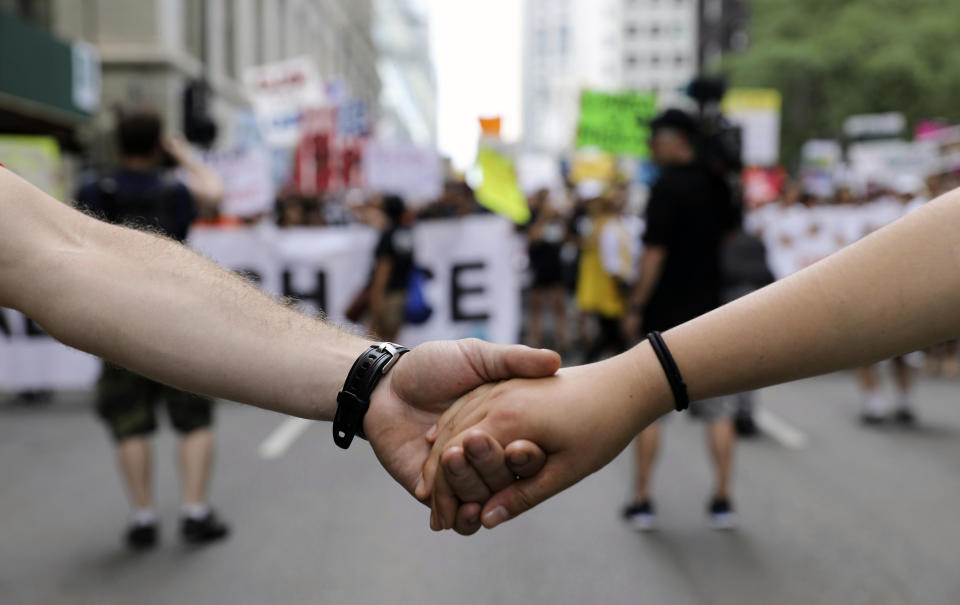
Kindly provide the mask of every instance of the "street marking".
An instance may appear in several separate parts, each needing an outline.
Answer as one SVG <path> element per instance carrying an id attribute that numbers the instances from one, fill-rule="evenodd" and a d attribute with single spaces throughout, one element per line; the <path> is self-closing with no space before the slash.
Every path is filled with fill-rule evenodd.
<path id="1" fill-rule="evenodd" d="M 292 445 L 314 422 L 303 418 L 292 417 L 284 420 L 262 443 L 259 447 L 259 455 L 265 459 L 276 459 L 282 457 Z"/>
<path id="2" fill-rule="evenodd" d="M 760 406 L 754 413 L 754 420 L 759 429 L 765 434 L 789 449 L 803 449 L 807 444 L 808 440 L 806 435 L 802 432 L 789 424 L 780 417 Z"/>

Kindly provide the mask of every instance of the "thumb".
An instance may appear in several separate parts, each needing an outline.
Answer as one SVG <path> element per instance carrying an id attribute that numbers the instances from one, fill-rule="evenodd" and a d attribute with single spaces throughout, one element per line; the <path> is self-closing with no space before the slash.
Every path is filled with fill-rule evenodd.
<path id="1" fill-rule="evenodd" d="M 481 520 L 484 527 L 490 529 L 527 511 L 559 492 L 573 482 L 566 482 L 560 473 L 563 463 L 555 457 L 551 457 L 542 471 L 533 477 L 517 481 L 495 494 L 486 502 L 481 513 Z"/>
<path id="2" fill-rule="evenodd" d="M 562 363 L 559 353 L 545 349 L 535 349 L 521 345 L 502 345 L 489 343 L 478 339 L 467 339 L 460 342 L 463 351 L 470 361 L 479 375 L 486 381 L 495 381 L 518 377 L 523 378 L 538 378 L 551 376 L 559 370 Z"/>

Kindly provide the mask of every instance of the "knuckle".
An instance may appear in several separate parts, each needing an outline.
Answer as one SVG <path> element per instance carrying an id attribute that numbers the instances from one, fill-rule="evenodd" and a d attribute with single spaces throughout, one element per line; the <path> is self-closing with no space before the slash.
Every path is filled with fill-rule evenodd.
<path id="1" fill-rule="evenodd" d="M 514 492 L 513 501 L 513 506 L 514 514 L 528 510 L 534 507 L 536 503 L 536 499 L 527 489 L 518 486 Z"/>

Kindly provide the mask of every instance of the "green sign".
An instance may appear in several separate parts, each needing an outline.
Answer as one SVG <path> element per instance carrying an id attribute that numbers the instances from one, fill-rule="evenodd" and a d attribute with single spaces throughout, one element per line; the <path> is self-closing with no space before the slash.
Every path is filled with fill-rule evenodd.
<path id="1" fill-rule="evenodd" d="M 655 117 L 657 107 L 655 94 L 651 93 L 626 92 L 622 93 L 606 93 L 586 90 L 581 93 L 580 114 L 576 144 L 577 148 L 588 147 L 596 147 L 614 154 L 630 155 L 645 158 L 649 156 L 648 141 L 650 134 L 648 123 Z"/>

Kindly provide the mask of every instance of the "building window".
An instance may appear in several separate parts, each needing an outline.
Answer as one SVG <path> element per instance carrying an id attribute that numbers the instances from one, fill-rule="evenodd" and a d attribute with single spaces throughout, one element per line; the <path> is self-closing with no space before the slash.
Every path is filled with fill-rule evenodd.
<path id="1" fill-rule="evenodd" d="M 627 37 L 631 38 L 636 36 L 637 32 L 637 27 L 635 23 L 631 23 L 626 26 L 625 31 Z"/>
<path id="2" fill-rule="evenodd" d="M 236 79 L 238 71 L 237 58 L 236 32 L 237 26 L 237 17 L 236 4 L 233 2 L 225 2 L 223 6 L 224 14 L 224 67 L 226 72 L 232 79 Z"/>
<path id="3" fill-rule="evenodd" d="M 548 34 L 546 28 L 542 27 L 537 30 L 537 50 L 538 54 L 543 55 L 547 54 L 548 48 Z"/>
<path id="4" fill-rule="evenodd" d="M 650 33 L 651 37 L 658 37 L 661 32 L 661 28 L 659 24 L 653 24 L 650 28 Z"/>
<path id="5" fill-rule="evenodd" d="M 660 65 L 660 63 L 661 59 L 659 54 L 654 54 L 650 56 L 650 62 L 651 66 L 656 67 Z"/>
<path id="6" fill-rule="evenodd" d="M 676 66 L 680 66 L 684 65 L 686 61 L 686 57 L 683 55 L 678 54 L 674 58 L 674 62 Z"/>
<path id="7" fill-rule="evenodd" d="M 564 56 L 568 53 L 569 49 L 569 30 L 565 25 L 560 27 L 559 32 L 559 51 L 560 55 Z"/>
<path id="8" fill-rule="evenodd" d="M 632 69 L 633 68 L 637 66 L 638 60 L 636 56 L 632 54 L 628 55 L 627 54 L 626 60 L 625 58 L 627 66 Z"/>
<path id="9" fill-rule="evenodd" d="M 205 44 L 206 12 L 204 0 L 184 0 L 183 8 L 184 28 L 184 42 L 187 50 L 192 56 L 205 63 L 207 60 Z"/>

